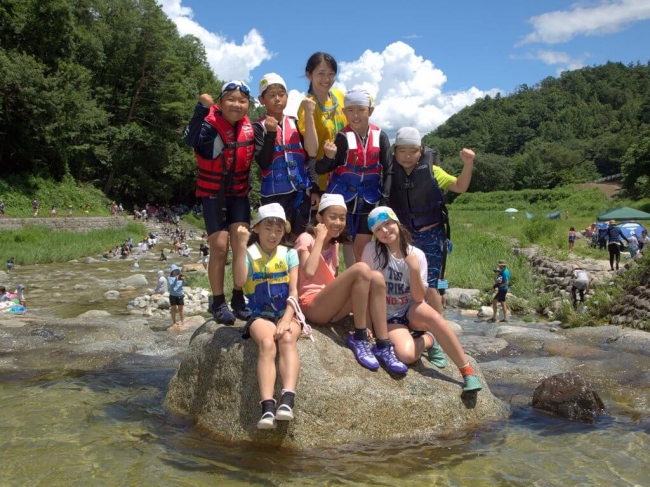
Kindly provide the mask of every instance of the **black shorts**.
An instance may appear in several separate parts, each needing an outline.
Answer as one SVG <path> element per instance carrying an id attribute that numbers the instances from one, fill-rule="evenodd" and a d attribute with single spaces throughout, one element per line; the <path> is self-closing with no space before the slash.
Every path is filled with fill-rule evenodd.
<path id="1" fill-rule="evenodd" d="M 311 206 L 311 200 L 310 195 L 304 193 L 302 199 L 297 208 L 294 208 L 297 196 L 297 192 L 287 194 L 267 196 L 261 196 L 260 205 L 266 205 L 272 203 L 278 203 L 284 208 L 285 214 L 291 226 L 291 232 L 295 235 L 299 235 L 305 231 L 306 227 L 310 220 Z"/>
<path id="2" fill-rule="evenodd" d="M 218 231 L 228 230 L 229 225 L 236 223 L 244 223 L 249 224 L 251 215 L 250 203 L 248 196 L 242 197 L 230 197 L 226 199 L 226 210 L 225 221 L 219 221 L 218 217 L 219 211 L 217 197 L 204 197 L 202 201 L 203 203 L 203 216 L 206 227 L 206 230 L 209 235 Z"/>
<path id="3" fill-rule="evenodd" d="M 170 305 L 173 306 L 184 306 L 184 296 L 169 296 Z"/>
<path id="4" fill-rule="evenodd" d="M 347 228 L 352 241 L 354 241 L 354 237 L 358 234 L 367 235 L 373 235 L 372 231 L 368 228 L 368 214 L 374 209 L 375 205 L 369 203 L 359 198 L 356 201 L 356 209 L 355 206 L 355 198 L 346 203 L 348 211 L 347 216 Z"/>
<path id="5" fill-rule="evenodd" d="M 497 301 L 498 302 L 505 302 L 506 300 L 506 295 L 508 291 L 507 289 L 499 289 L 493 299 Z"/>

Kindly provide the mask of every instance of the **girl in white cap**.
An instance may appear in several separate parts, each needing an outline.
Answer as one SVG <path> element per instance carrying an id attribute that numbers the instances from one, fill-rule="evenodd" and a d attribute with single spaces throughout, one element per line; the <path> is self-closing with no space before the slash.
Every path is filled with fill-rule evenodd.
<path id="1" fill-rule="evenodd" d="M 427 262 L 423 252 L 410 244 L 410 236 L 407 230 L 402 226 L 393 210 L 388 207 L 377 207 L 369 214 L 368 225 L 376 238 L 376 242 L 367 244 L 362 255 L 362 261 L 366 263 L 374 270 L 381 271 L 386 283 L 386 301 L 389 338 L 394 343 L 397 356 L 402 362 L 409 364 L 415 363 L 425 351 L 430 362 L 440 368 L 446 366 L 446 359 L 436 342 L 436 338 L 459 369 L 464 381 L 463 391 L 468 392 L 481 390 L 482 386 L 469 362 L 456 336 L 442 316 L 426 303 Z"/>
<path id="2" fill-rule="evenodd" d="M 371 370 L 377 370 L 380 366 L 378 360 L 384 363 L 388 370 L 395 373 L 406 373 L 408 368 L 396 358 L 393 348 L 388 336 L 386 316 L 386 290 L 383 276 L 378 272 L 373 272 L 366 263 L 357 263 L 347 268 L 340 276 L 338 272 L 339 258 L 339 242 L 345 239 L 344 233 L 347 216 L 346 202 L 340 194 L 322 194 L 317 217 L 318 224 L 313 228 L 313 233 L 305 232 L 298 237 L 294 247 L 299 256 L 300 264 L 298 288 L 300 305 L 309 321 L 318 324 L 325 324 L 343 319 L 352 311 L 355 330 L 347 339 L 347 346 L 351 348 L 358 362 L 363 366 Z M 367 319 L 370 315 L 376 338 L 376 345 L 372 348 L 368 338 Z"/>
<path id="3" fill-rule="evenodd" d="M 260 207 L 253 223 L 255 242 L 248 246 L 250 231 L 244 224 L 237 229 L 239 250 L 233 257 L 234 284 L 243 287 L 252 314 L 244 329 L 244 338 L 252 337 L 258 347 L 257 375 L 261 401 L 262 415 L 257 425 L 259 429 L 271 429 L 276 427 L 276 420 L 292 420 L 295 394 L 300 364 L 296 343 L 301 333 L 301 323 L 297 317 L 302 316 L 297 301 L 298 293 L 297 288 L 299 260 L 296 251 L 281 245 L 287 222 L 284 210 L 280 204 L 272 203 Z M 273 396 L 276 379 L 275 357 L 279 354 L 280 373 L 282 380 L 282 390 L 279 405 L 276 410 L 276 402 Z"/>
<path id="4" fill-rule="evenodd" d="M 372 239 L 372 233 L 367 226 L 367 216 L 377 203 L 388 200 L 390 193 L 392 173 L 390 142 L 388 136 L 377 126 L 370 123 L 369 119 L 374 110 L 372 97 L 367 91 L 358 89 L 346 93 L 344 110 L 348 123 L 336 136 L 334 142 L 326 142 L 324 148 L 324 156 L 315 162 L 317 174 L 330 173 L 327 193 L 341 194 L 345 199 L 348 211 L 348 227 L 353 243 L 353 249 L 344 248 L 346 265 L 350 266 L 361 259 L 361 255 L 365 246 Z"/>

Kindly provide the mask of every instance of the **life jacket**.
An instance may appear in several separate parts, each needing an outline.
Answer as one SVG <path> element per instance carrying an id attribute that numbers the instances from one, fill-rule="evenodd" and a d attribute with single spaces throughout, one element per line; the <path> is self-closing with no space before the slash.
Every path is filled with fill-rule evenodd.
<path id="1" fill-rule="evenodd" d="M 380 200 L 381 196 L 380 128 L 371 124 L 369 128 L 365 147 L 357 133 L 348 125 L 339 132 L 347 138 L 348 148 L 345 164 L 338 167 L 331 173 L 327 191 L 329 193 L 341 194 L 347 202 L 358 196 L 370 204 L 375 204 Z"/>
<path id="2" fill-rule="evenodd" d="M 261 195 L 268 196 L 291 193 L 298 191 L 303 191 L 310 185 L 307 170 L 307 155 L 300 140 L 300 133 L 296 126 L 296 121 L 295 117 L 283 116 L 282 126 L 278 125 L 272 163 L 267 169 L 262 170 Z M 254 122 L 264 128 L 264 121 L 267 115 Z"/>
<path id="3" fill-rule="evenodd" d="M 391 193 L 389 198 L 390 206 L 404 225 L 411 231 L 417 231 L 426 226 L 444 221 L 444 195 L 433 173 L 435 151 L 429 148 L 424 148 L 423 154 L 409 176 L 393 155 L 393 173 Z"/>
<path id="4" fill-rule="evenodd" d="M 222 194 L 227 197 L 242 197 L 248 194 L 250 187 L 249 179 L 251 163 L 254 155 L 254 132 L 248 116 L 239 121 L 236 128 L 221 116 L 221 110 L 217 105 L 213 105 L 205 119 L 217 132 L 219 136 L 215 140 L 212 158 L 208 159 L 204 158 L 196 151 L 195 155 L 198 163 L 198 174 L 196 196 L 206 197 L 215 196 Z"/>
<path id="5" fill-rule="evenodd" d="M 286 302 L 289 295 L 289 282 L 290 278 L 287 257 L 288 248 L 282 245 L 278 246 L 271 256 L 267 256 L 262 250 L 258 243 L 248 246 L 247 252 L 252 269 L 252 276 L 248 278 L 243 288 L 244 293 L 248 300 L 248 306 L 253 316 L 270 315 L 277 317 L 283 316 L 286 306 Z"/>

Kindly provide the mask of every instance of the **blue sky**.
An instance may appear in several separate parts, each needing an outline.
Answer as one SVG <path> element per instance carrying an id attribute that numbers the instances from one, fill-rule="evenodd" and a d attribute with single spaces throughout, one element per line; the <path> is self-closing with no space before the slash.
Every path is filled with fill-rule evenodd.
<path id="1" fill-rule="evenodd" d="M 650 55 L 650 0 L 547 1 L 456 1 L 414 0 L 362 2 L 358 1 L 320 3 L 304 0 L 252 1 L 236 4 L 212 0 L 158 0 L 182 34 L 195 34 L 206 46 L 209 61 L 219 79 L 245 79 L 256 93 L 259 79 L 267 72 L 276 72 L 284 77 L 290 89 L 289 113 L 295 110 L 307 88 L 304 69 L 307 58 L 316 51 L 330 52 L 339 63 L 338 87 L 344 90 L 362 86 L 376 96 L 376 109 L 372 120 L 392 135 L 401 125 L 417 126 L 424 134 L 434 129 L 459 110 L 487 94 L 508 93 L 521 84 L 533 85 L 548 76 L 556 76 L 563 71 L 612 61 L 648 63 Z"/>

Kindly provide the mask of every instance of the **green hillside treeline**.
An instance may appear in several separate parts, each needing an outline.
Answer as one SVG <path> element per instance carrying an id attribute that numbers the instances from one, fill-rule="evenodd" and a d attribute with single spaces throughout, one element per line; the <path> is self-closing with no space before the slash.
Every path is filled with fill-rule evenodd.
<path id="1" fill-rule="evenodd" d="M 558 78 L 548 77 L 534 87 L 522 86 L 511 96 L 485 97 L 451 117 L 446 123 L 424 138 L 425 145 L 438 148 L 445 168 L 457 174 L 462 166 L 458 155 L 459 147 L 472 147 L 479 155 L 469 191 L 487 191 L 553 188 L 575 182 L 589 181 L 623 172 L 623 185 L 629 197 L 650 197 L 650 65 L 626 65 L 611 62 L 606 65 L 565 72 Z"/>

